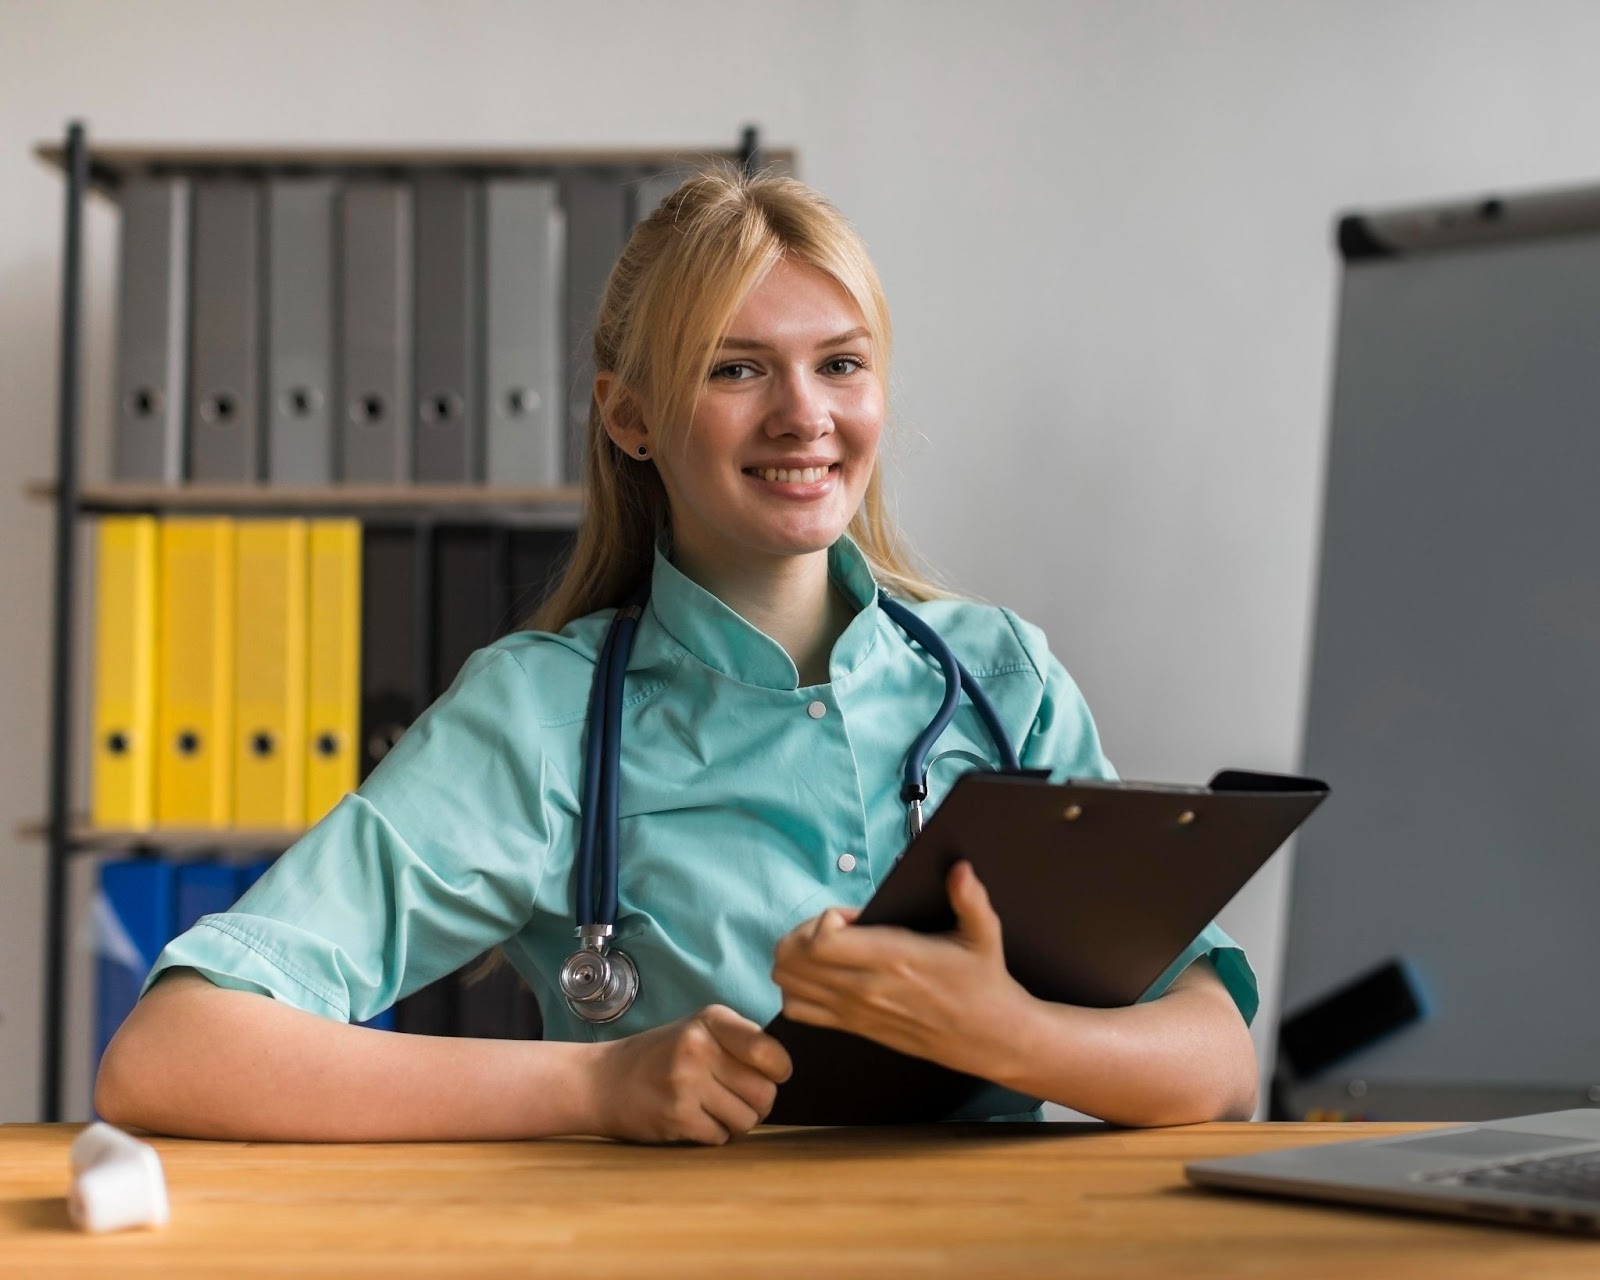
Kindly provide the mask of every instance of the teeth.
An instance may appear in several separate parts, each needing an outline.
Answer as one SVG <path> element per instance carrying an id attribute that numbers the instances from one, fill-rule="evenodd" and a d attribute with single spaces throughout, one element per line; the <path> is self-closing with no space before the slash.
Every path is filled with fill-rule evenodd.
<path id="1" fill-rule="evenodd" d="M 828 466 L 802 469 L 781 469 L 767 468 L 756 473 L 766 480 L 787 483 L 803 483 L 808 484 L 818 482 L 828 474 Z"/>

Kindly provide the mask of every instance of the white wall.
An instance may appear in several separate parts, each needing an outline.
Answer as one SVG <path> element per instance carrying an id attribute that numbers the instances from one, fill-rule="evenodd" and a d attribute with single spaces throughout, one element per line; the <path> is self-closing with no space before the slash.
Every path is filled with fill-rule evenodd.
<path id="1" fill-rule="evenodd" d="M 38 1095 L 44 873 L 41 846 L 11 834 L 44 805 L 50 532 L 48 509 L 22 501 L 20 484 L 52 473 L 61 186 L 28 152 L 80 116 L 101 141 L 553 145 L 726 145 L 747 120 L 799 153 L 802 173 L 854 218 L 875 252 L 897 317 L 900 448 L 892 463 L 903 521 L 917 546 L 956 582 L 1040 622 L 1090 698 L 1112 755 L 1127 776 L 1201 780 L 1216 766 L 1295 767 L 1312 597 L 1336 270 L 1329 221 L 1339 208 L 1594 180 L 1600 7 L 1579 0 L 1326 2 L 1134 0 L 1048 4 L 817 0 L 745 4 L 407 2 L 0 1 L 0 629 L 0 1121 L 34 1118 Z M 1287 862 L 1279 858 L 1223 918 L 1252 954 L 1266 990 L 1257 1043 L 1268 1043 L 1274 1018 Z M 90 405 L 103 421 L 109 365 L 110 217 L 94 215 Z"/>

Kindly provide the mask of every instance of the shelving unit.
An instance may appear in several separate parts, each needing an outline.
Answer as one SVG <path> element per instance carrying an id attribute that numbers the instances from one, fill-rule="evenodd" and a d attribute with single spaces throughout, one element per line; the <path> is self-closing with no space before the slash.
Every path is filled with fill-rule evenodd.
<path id="1" fill-rule="evenodd" d="M 84 125 L 74 121 L 61 144 L 39 144 L 34 153 L 65 176 L 56 479 L 28 484 L 27 495 L 55 508 L 47 817 L 19 833 L 44 840 L 47 852 L 42 1118 L 49 1123 L 61 1119 L 66 951 L 65 887 L 68 862 L 76 853 L 129 849 L 185 851 L 204 849 L 266 850 L 287 848 L 302 832 L 277 830 L 97 830 L 71 809 L 70 781 L 75 745 L 72 740 L 75 573 L 80 522 L 107 513 L 267 514 L 344 515 L 375 523 L 399 523 L 423 529 L 453 521 L 507 527 L 575 528 L 581 516 L 582 492 L 577 488 L 511 490 L 461 485 L 341 486 L 313 489 L 242 485 L 166 486 L 82 483 L 80 470 L 84 204 L 95 193 L 114 200 L 122 184 L 135 177 L 222 175 L 379 176 L 397 178 L 441 172 L 485 178 L 498 176 L 557 177 L 569 170 L 598 167 L 647 173 L 717 157 L 734 160 L 749 170 L 767 165 L 792 172 L 792 154 L 761 152 L 755 128 L 745 128 L 738 148 L 577 150 L 224 147 L 107 146 L 91 149 Z M 418 579 L 430 571 L 427 557 L 418 557 Z"/>

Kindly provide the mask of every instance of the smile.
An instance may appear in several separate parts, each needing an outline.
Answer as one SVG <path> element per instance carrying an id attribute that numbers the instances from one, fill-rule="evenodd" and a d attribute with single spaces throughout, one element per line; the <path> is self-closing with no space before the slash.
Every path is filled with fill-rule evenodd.
<path id="1" fill-rule="evenodd" d="M 743 473 L 767 481 L 789 484 L 814 484 L 825 478 L 830 472 L 837 470 L 838 464 L 825 467 L 810 467 L 801 469 L 753 468 L 745 468 Z"/>

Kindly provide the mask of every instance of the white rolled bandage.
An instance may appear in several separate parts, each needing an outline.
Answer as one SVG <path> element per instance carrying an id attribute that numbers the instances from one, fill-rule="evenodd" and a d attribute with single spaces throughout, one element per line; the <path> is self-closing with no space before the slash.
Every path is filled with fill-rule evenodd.
<path id="1" fill-rule="evenodd" d="M 160 1159 L 152 1147 L 101 1121 L 88 1126 L 73 1142 L 70 1152 L 72 1184 L 68 1200 L 70 1217 L 80 1227 L 91 1232 L 105 1232 L 140 1226 L 163 1226 L 169 1221 L 169 1203 Z"/>

